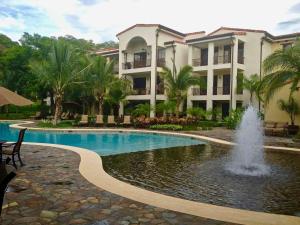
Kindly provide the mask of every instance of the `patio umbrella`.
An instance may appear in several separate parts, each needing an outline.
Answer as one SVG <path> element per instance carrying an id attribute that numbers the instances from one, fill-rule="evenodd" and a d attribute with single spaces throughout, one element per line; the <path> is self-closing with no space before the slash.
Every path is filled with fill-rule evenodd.
<path id="1" fill-rule="evenodd" d="M 33 104 L 33 102 L 11 91 L 3 87 L 0 87 L 0 106 L 11 104 L 11 105 L 22 106 L 29 105 Z"/>

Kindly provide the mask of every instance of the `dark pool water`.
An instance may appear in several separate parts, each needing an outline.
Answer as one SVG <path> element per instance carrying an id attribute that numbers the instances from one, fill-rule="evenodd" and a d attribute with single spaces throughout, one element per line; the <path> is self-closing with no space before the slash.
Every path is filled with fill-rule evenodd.
<path id="1" fill-rule="evenodd" d="M 287 154 L 271 152 L 265 154 L 265 158 L 271 169 L 270 175 L 262 177 L 255 177 L 234 175 L 224 169 L 225 165 L 229 160 L 228 156 L 231 150 L 219 145 L 210 144 L 185 147 L 176 147 L 151 151 L 137 152 L 102 157 L 105 171 L 116 178 L 131 184 L 153 191 L 190 200 L 208 203 L 217 205 L 258 211 L 300 216 L 300 155 L 294 154 Z"/>

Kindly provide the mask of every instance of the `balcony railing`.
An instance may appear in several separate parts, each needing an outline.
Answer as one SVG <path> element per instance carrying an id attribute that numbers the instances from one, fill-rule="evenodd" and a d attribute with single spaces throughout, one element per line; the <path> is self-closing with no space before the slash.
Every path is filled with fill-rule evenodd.
<path id="1" fill-rule="evenodd" d="M 207 58 L 204 58 L 200 59 L 202 58 L 198 58 L 196 59 L 192 59 L 192 65 L 195 66 L 204 66 L 208 65 L 208 61 Z"/>
<path id="2" fill-rule="evenodd" d="M 244 56 L 242 55 L 238 55 L 238 63 L 240 64 L 244 64 Z"/>
<path id="3" fill-rule="evenodd" d="M 139 68 L 150 67 L 151 65 L 151 59 L 146 59 L 148 60 L 136 60 L 132 62 L 126 62 L 122 64 L 122 68 L 125 69 L 130 69 Z"/>
<path id="4" fill-rule="evenodd" d="M 156 90 L 156 94 L 159 95 L 164 95 L 165 93 L 164 85 L 157 85 Z"/>
<path id="5" fill-rule="evenodd" d="M 192 95 L 195 96 L 203 95 L 207 95 L 207 90 L 203 88 L 199 89 L 201 88 L 192 88 Z"/>
<path id="6" fill-rule="evenodd" d="M 149 95 L 150 93 L 150 89 L 148 88 L 134 88 L 133 90 L 133 94 L 131 95 Z"/>
<path id="7" fill-rule="evenodd" d="M 157 61 L 157 67 L 165 67 L 166 63 L 165 58 L 158 58 Z"/>
<path id="8" fill-rule="evenodd" d="M 220 56 L 218 55 L 214 55 L 214 64 L 222 64 L 231 63 L 231 56 L 229 55 Z"/>
<path id="9" fill-rule="evenodd" d="M 224 86 L 222 87 L 214 87 L 213 90 L 213 95 L 229 95 L 230 93 L 230 86 Z"/>

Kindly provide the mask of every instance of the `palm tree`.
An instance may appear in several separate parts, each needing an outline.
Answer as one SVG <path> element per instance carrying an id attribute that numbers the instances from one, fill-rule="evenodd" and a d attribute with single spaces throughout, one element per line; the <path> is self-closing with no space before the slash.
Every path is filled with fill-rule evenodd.
<path id="1" fill-rule="evenodd" d="M 263 78 L 263 86 L 265 93 L 265 98 L 266 104 L 274 94 L 283 87 L 290 84 L 290 97 L 294 92 L 299 90 L 300 72 L 300 40 L 295 45 L 288 48 L 275 51 L 275 52 L 267 57 L 264 61 L 263 65 L 264 71 L 267 75 Z"/>
<path id="2" fill-rule="evenodd" d="M 287 112 L 289 114 L 291 122 L 291 125 L 294 125 L 295 123 L 295 119 L 296 115 L 300 113 L 300 109 L 299 106 L 293 97 L 290 97 L 288 101 L 281 100 L 283 99 L 278 100 L 278 104 L 281 110 Z"/>
<path id="3" fill-rule="evenodd" d="M 95 97 L 99 105 L 99 106 L 98 110 L 99 114 L 103 114 L 103 109 L 104 99 L 109 87 L 113 80 L 114 80 L 115 76 L 113 72 L 114 62 L 112 61 L 107 61 L 107 59 L 102 56 L 98 56 L 90 60 L 92 60 L 92 65 L 89 71 L 89 73 L 91 77 L 90 81 L 92 82 L 91 85 L 94 92 Z"/>
<path id="4" fill-rule="evenodd" d="M 180 106 L 183 100 L 186 98 L 187 92 L 190 87 L 195 85 L 202 86 L 203 80 L 198 77 L 192 75 L 193 68 L 191 66 L 187 65 L 180 69 L 180 70 L 178 74 L 174 73 L 173 75 L 172 71 L 168 68 L 164 68 L 162 74 L 163 78 L 164 77 L 166 89 L 170 100 L 174 100 L 176 103 L 176 107 L 175 112 L 177 119 L 179 116 L 180 110 Z"/>
<path id="5" fill-rule="evenodd" d="M 253 103 L 253 95 L 255 95 L 257 99 L 261 100 L 260 94 L 261 96 L 261 82 L 259 76 L 256 74 L 251 74 L 249 78 L 245 77 L 243 78 L 243 82 L 242 84 L 243 88 L 249 91 L 250 93 L 250 103 Z"/>
<path id="6" fill-rule="evenodd" d="M 75 50 L 69 46 L 65 41 L 59 40 L 54 43 L 47 58 L 41 62 L 35 61 L 36 62 L 31 62 L 30 66 L 33 72 L 40 76 L 42 82 L 46 85 L 51 88 L 54 94 L 55 102 L 55 111 L 54 115 L 53 124 L 56 125 L 61 116 L 62 110 L 62 102 L 64 95 L 65 90 L 75 83 L 79 83 L 79 75 L 81 75 L 87 67 L 83 65 L 79 61 L 80 57 Z"/>
<path id="7" fill-rule="evenodd" d="M 111 110 L 112 110 L 111 114 L 113 114 L 113 108 L 116 107 L 119 109 L 119 103 L 121 103 L 121 101 L 124 105 L 126 102 L 126 97 L 130 94 L 131 90 L 130 81 L 125 79 L 119 78 L 115 78 L 114 82 L 113 80 L 109 87 L 105 99 L 109 104 L 111 106 Z"/>

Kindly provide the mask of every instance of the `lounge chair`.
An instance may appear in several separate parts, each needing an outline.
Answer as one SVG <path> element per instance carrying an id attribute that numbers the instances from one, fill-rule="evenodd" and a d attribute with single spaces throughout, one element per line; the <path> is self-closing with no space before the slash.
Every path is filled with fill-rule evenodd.
<path id="1" fill-rule="evenodd" d="M 19 161 L 21 166 L 25 165 L 24 164 L 21 159 L 20 154 L 21 147 L 24 137 L 26 129 L 21 129 L 19 133 L 19 134 L 17 142 L 13 143 L 3 144 L 2 147 L 3 148 L 2 153 L 4 155 L 13 157 L 12 158 L 13 166 L 17 169 L 16 161 L 15 160 L 15 156 L 17 155 Z"/>
<path id="2" fill-rule="evenodd" d="M 4 200 L 4 196 L 6 192 L 8 185 L 9 182 L 16 176 L 16 172 L 15 172 L 13 167 L 8 165 L 7 166 L 5 162 L 0 162 L 0 214 L 1 216 L 3 202 Z"/>
<path id="3" fill-rule="evenodd" d="M 79 125 L 84 126 L 84 125 L 88 125 L 88 115 L 82 115 L 81 118 L 80 122 L 79 120 Z"/>
<path id="4" fill-rule="evenodd" d="M 108 116 L 107 125 L 115 125 L 116 123 L 113 115 L 110 115 Z"/>
<path id="5" fill-rule="evenodd" d="M 98 125 L 103 125 L 104 124 L 103 119 L 103 115 L 96 115 L 96 119 L 95 124 Z"/>
<path id="6" fill-rule="evenodd" d="M 124 119 L 122 125 L 131 125 L 131 118 L 128 114 L 127 116 L 124 116 Z"/>
<path id="7" fill-rule="evenodd" d="M 65 114 L 61 116 L 61 119 L 65 120 L 69 118 L 70 112 L 69 112 L 65 113 Z"/>

